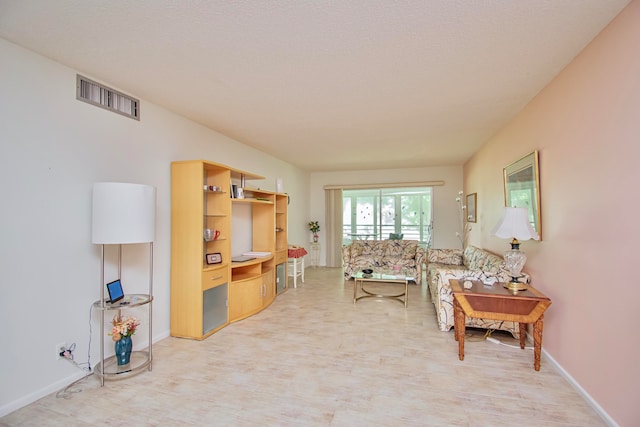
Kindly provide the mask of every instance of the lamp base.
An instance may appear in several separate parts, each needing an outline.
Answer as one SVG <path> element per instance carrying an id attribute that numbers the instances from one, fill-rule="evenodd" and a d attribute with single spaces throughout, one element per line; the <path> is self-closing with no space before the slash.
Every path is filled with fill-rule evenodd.
<path id="1" fill-rule="evenodd" d="M 505 282 L 503 286 L 509 290 L 513 292 L 522 291 L 527 289 L 527 287 L 525 283 L 520 282 L 516 280 L 512 280 L 512 281 L 506 283 Z"/>

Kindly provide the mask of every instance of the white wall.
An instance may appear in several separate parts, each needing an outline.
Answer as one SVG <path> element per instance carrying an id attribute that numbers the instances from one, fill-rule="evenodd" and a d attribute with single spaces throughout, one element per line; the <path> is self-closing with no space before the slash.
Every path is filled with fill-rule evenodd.
<path id="1" fill-rule="evenodd" d="M 156 340 L 169 334 L 170 200 L 170 163 L 175 160 L 207 159 L 265 176 L 265 181 L 251 183 L 268 190 L 275 190 L 276 177 L 283 177 L 285 191 L 292 195 L 289 236 L 293 240 L 304 241 L 309 202 L 309 174 L 288 164 L 214 132 L 141 99 L 141 121 L 136 121 L 75 100 L 75 71 L 0 39 L 1 72 L 0 77 L 0 178 L 2 182 L 0 253 L 0 339 L 6 345 L 0 353 L 2 376 L 0 383 L 0 416 L 68 384 L 80 371 L 69 363 L 55 359 L 54 347 L 58 342 L 76 343 L 75 360 L 85 363 L 88 351 L 90 306 L 100 297 L 100 249 L 90 243 L 91 194 L 93 182 L 110 181 L 142 183 L 157 187 L 157 221 L 155 251 L 155 294 L 153 328 Z M 144 247 L 131 245 L 124 250 L 125 262 L 123 277 L 127 292 L 145 292 L 144 271 L 133 267 L 133 262 L 144 261 Z M 97 313 L 93 313 L 92 366 L 98 361 L 99 337 Z M 137 346 L 146 345 L 145 333 L 134 336 Z M 99 76 L 86 76 L 99 81 Z"/>
<path id="2" fill-rule="evenodd" d="M 434 229 L 433 248 L 461 248 L 461 244 L 456 236 L 456 232 L 461 231 L 456 201 L 457 193 L 462 189 L 463 181 L 462 166 L 453 166 L 449 167 L 434 167 L 338 172 L 315 172 L 310 175 L 310 216 L 307 221 L 318 220 L 321 228 L 321 244 L 326 230 L 324 185 L 334 185 L 411 182 L 436 181 L 440 180 L 444 181 L 444 186 L 434 186 L 434 210 L 433 215 Z M 323 244 L 322 248 L 320 264 L 326 266 L 326 248 Z M 312 236 L 305 223 L 307 243 Z"/>

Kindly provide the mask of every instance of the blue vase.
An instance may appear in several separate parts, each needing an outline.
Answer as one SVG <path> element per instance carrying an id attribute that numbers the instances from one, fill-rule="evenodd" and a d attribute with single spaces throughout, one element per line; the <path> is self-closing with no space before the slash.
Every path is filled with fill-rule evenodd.
<path id="1" fill-rule="evenodd" d="M 124 337 L 119 340 L 115 342 L 115 354 L 118 366 L 126 365 L 130 363 L 130 358 L 132 350 L 132 340 L 130 336 Z"/>

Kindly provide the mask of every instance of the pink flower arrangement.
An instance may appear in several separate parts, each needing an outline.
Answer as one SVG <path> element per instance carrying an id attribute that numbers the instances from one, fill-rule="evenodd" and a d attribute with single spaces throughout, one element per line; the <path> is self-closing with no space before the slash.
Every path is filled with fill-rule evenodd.
<path id="1" fill-rule="evenodd" d="M 140 321 L 134 317 L 129 316 L 124 318 L 119 314 L 114 317 L 112 323 L 113 327 L 111 333 L 108 334 L 112 336 L 113 341 L 118 341 L 124 337 L 128 337 L 134 334 L 137 328 L 140 324 Z"/>

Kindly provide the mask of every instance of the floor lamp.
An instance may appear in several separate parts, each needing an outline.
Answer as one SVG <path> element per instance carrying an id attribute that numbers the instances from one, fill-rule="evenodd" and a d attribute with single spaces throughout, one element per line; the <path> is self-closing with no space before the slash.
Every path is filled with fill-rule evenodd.
<path id="1" fill-rule="evenodd" d="M 153 243 L 155 235 L 156 200 L 156 189 L 152 186 L 128 183 L 105 182 L 94 183 L 93 190 L 92 225 L 92 243 L 101 245 L 101 284 L 100 299 L 103 309 L 106 303 L 105 296 L 105 245 L 118 245 L 118 278 L 121 279 L 122 265 L 122 244 L 131 244 L 148 243 L 150 247 L 149 274 L 149 291 L 151 297 L 153 282 Z M 149 360 L 151 360 L 151 310 L 149 307 Z M 104 334 L 104 316 L 101 316 L 101 325 L 100 334 Z M 104 340 L 101 339 L 101 354 L 104 361 Z M 104 383 L 104 371 L 100 383 Z"/>

